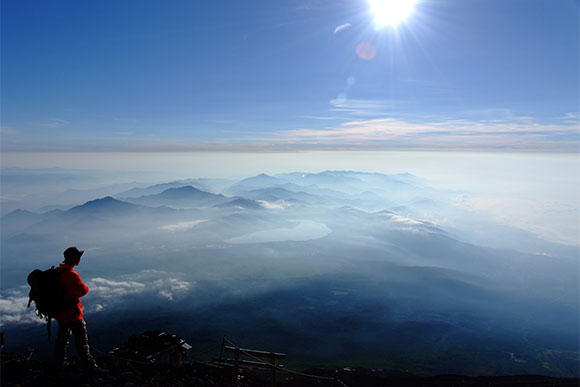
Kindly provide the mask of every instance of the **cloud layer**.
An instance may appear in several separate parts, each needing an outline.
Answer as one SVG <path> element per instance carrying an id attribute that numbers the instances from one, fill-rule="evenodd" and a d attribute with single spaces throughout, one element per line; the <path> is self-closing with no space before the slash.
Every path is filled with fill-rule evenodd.
<path id="1" fill-rule="evenodd" d="M 212 151 L 235 152 L 329 150 L 461 150 L 576 152 L 580 147 L 580 119 L 577 113 L 569 113 L 548 123 L 541 123 L 530 117 L 519 117 L 503 110 L 499 112 L 486 111 L 483 115 L 498 118 L 478 119 L 462 118 L 458 119 L 427 117 L 386 117 L 384 112 L 394 110 L 395 103 L 380 101 L 348 100 L 339 98 L 331 101 L 332 116 L 314 120 L 306 118 L 311 125 L 291 129 L 263 131 L 239 130 L 228 131 L 227 139 L 219 134 L 202 140 L 186 136 L 177 140 L 158 136 L 150 136 L 144 132 L 135 143 L 127 138 L 101 142 L 67 143 L 61 140 L 52 144 L 47 140 L 37 144 L 34 139 L 26 139 L 26 132 L 10 128 L 11 136 L 6 136 L 3 146 L 4 151 L 117 151 L 160 152 Z M 463 112 L 462 117 L 474 116 L 473 112 Z M 324 125 L 334 119 L 335 125 Z"/>
<path id="2" fill-rule="evenodd" d="M 90 301 L 83 301 L 85 313 L 96 313 L 120 305 L 125 305 L 129 297 L 136 296 L 149 296 L 151 301 L 156 299 L 161 302 L 172 302 L 178 297 L 187 293 L 194 287 L 193 283 L 176 278 L 174 274 L 153 270 L 146 270 L 126 276 L 113 280 L 98 277 L 89 279 L 85 282 L 89 288 Z M 34 303 L 28 308 L 27 286 L 5 291 L 0 298 L 1 325 L 19 323 L 42 323 L 45 322 L 34 314 Z"/>

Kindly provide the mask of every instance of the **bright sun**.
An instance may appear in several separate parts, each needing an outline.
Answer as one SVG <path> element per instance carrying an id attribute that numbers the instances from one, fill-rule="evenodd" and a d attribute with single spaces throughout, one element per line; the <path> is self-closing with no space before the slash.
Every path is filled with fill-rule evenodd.
<path id="1" fill-rule="evenodd" d="M 395 27 L 400 23 L 406 20 L 406 19 L 413 11 L 416 1 L 417 0 L 367 0 L 375 20 L 375 25 L 377 29 L 387 26 L 391 26 Z"/>

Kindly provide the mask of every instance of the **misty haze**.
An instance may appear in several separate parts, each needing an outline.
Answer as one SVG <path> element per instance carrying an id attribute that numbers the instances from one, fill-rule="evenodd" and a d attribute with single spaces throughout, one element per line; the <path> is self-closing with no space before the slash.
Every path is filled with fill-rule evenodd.
<path id="1" fill-rule="evenodd" d="M 427 178 L 406 173 L 390 174 L 338 171 L 262 174 L 242 179 L 208 178 L 108 185 L 83 171 L 4 169 L 2 179 L 5 192 L 45 192 L 43 204 L 21 195 L 19 200 L 4 200 L 5 208 L 18 207 L 2 215 L 2 325 L 8 349 L 19 350 L 30 343 L 49 353 L 40 321 L 27 306 L 26 275 L 35 267 L 44 269 L 59 263 L 62 250 L 72 244 L 87 250 L 79 270 L 91 290 L 83 301 L 92 342 L 101 350 L 110 350 L 129 335 L 152 329 L 163 329 L 178 334 L 198 349 L 217 343 L 224 334 L 250 347 L 277 349 L 288 353 L 289 365 L 340 364 L 409 369 L 421 373 L 501 374 L 532 373 L 572 377 L 578 374 L 579 307 L 577 246 L 564 244 L 502 222 L 461 204 L 476 195 L 463 189 L 436 189 Z M 59 191 L 58 186 L 85 184 L 88 178 L 96 185 L 92 189 Z"/>

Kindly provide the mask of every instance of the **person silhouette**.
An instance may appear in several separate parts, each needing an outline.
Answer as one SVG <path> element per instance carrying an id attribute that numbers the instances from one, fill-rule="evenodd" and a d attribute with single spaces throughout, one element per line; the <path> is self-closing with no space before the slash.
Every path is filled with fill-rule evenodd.
<path id="1" fill-rule="evenodd" d="M 58 321 L 58 332 L 54 349 L 54 361 L 58 367 L 64 367 L 68 365 L 67 358 L 67 349 L 71 335 L 74 336 L 76 350 L 82 365 L 86 370 L 91 371 L 97 370 L 97 366 L 95 361 L 90 352 L 86 324 L 83 317 L 83 310 L 80 298 L 84 296 L 88 293 L 89 289 L 84 283 L 78 273 L 74 270 L 74 266 L 79 265 L 81 257 L 84 251 L 73 246 L 68 248 L 64 251 L 64 261 L 57 269 L 60 274 L 59 280 L 63 286 L 65 295 L 65 304 L 54 318 Z"/>

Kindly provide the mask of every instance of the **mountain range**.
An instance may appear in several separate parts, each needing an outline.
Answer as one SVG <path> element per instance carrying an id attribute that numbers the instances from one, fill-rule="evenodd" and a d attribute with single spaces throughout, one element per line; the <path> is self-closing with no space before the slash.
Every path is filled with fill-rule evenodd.
<path id="1" fill-rule="evenodd" d="M 206 337 L 218 337 L 226 332 L 260 348 L 266 342 L 306 362 L 380 365 L 378 359 L 390 368 L 409 367 L 418 373 L 535 373 L 564 376 L 578 372 L 577 356 L 578 328 L 578 258 L 571 247 L 559 246 L 555 255 L 482 246 L 461 240 L 448 224 L 454 216 L 474 226 L 493 223 L 454 209 L 454 193 L 432 188 L 412 175 L 385 175 L 331 170 L 320 174 L 293 173 L 271 176 L 263 174 L 226 185 L 223 180 L 204 180 L 209 192 L 195 186 L 195 180 L 155 184 L 96 199 L 69 208 L 42 213 L 18 209 L 0 218 L 2 225 L 2 293 L 6 333 L 31 332 L 29 311 L 20 307 L 23 279 L 34 266 L 47 267 L 58 261 L 61 250 L 73 244 L 86 251 L 80 270 L 92 290 L 86 299 L 87 317 L 97 325 L 91 333 L 103 345 L 112 344 L 116 330 L 123 326 L 136 330 L 171 327 L 188 340 L 202 346 Z M 515 353 L 521 364 L 503 356 L 505 352 Z M 451 355 L 464 359 L 460 366 L 455 366 Z M 214 182 L 222 186 L 221 192 L 210 186 Z M 367 355 L 376 361 L 364 362 Z"/>

